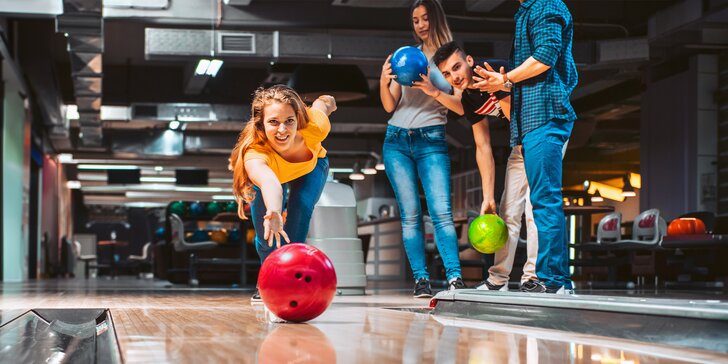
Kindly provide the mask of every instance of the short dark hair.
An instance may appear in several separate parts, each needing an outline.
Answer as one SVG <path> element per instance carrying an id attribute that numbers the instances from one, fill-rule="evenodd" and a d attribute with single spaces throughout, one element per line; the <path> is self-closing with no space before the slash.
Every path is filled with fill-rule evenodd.
<path id="1" fill-rule="evenodd" d="M 433 63 L 437 66 L 446 60 L 452 55 L 457 52 L 462 52 L 464 55 L 464 52 L 460 46 L 458 45 L 456 41 L 452 41 L 443 45 L 437 49 L 432 58 Z"/>

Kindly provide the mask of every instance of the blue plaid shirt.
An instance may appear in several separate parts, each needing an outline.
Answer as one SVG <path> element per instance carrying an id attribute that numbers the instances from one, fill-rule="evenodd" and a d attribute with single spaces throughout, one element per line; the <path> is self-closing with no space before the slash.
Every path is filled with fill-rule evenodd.
<path id="1" fill-rule="evenodd" d="M 561 0 L 525 0 L 520 6 L 515 15 L 516 29 L 509 64 L 509 69 L 514 69 L 532 56 L 540 62 L 552 68 L 535 77 L 514 84 L 512 91 L 511 129 L 511 147 L 522 143 L 523 135 L 553 120 L 564 120 L 573 121 L 577 118 L 569 100 L 570 96 L 578 81 L 577 72 L 572 53 L 573 23 L 569 10 Z"/>

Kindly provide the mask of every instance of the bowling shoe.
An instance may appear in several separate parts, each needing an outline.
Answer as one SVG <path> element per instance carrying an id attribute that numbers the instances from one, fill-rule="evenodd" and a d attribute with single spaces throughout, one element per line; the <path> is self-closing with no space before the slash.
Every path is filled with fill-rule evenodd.
<path id="1" fill-rule="evenodd" d="M 463 281 L 459 276 L 451 281 L 450 282 L 448 286 L 448 290 L 453 291 L 451 290 L 462 289 L 467 288 Z"/>
<path id="2" fill-rule="evenodd" d="M 282 319 L 277 316 L 265 306 L 264 305 L 264 310 L 266 319 L 271 323 L 286 323 L 287 321 Z"/>
<path id="3" fill-rule="evenodd" d="M 508 291 L 508 288 L 506 284 L 498 285 L 492 284 L 490 281 L 486 280 L 478 284 L 476 287 L 477 290 L 499 291 Z"/>
<path id="4" fill-rule="evenodd" d="M 566 289 L 565 286 L 555 287 L 550 287 L 546 286 L 543 282 L 536 280 L 531 280 L 525 282 L 521 284 L 520 291 L 524 292 L 537 293 L 561 294 L 563 295 L 574 294 L 574 291 L 571 289 Z"/>
<path id="5" fill-rule="evenodd" d="M 258 288 L 257 290 L 257 287 L 254 293 L 251 297 L 251 304 L 261 303 L 262 301 Z"/>
<path id="6" fill-rule="evenodd" d="M 417 298 L 428 298 L 433 296 L 432 291 L 429 280 L 425 278 L 420 278 L 416 283 L 413 295 Z"/>

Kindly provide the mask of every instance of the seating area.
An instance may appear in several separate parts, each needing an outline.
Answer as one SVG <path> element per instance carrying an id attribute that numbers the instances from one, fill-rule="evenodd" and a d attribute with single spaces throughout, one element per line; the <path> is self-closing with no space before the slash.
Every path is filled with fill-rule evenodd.
<path id="1" fill-rule="evenodd" d="M 691 235 L 668 235 L 668 225 L 658 209 L 650 209 L 640 213 L 631 224 L 631 235 L 625 236 L 622 232 L 622 215 L 617 212 L 604 216 L 597 225 L 595 241 L 571 245 L 576 254 L 571 263 L 575 268 L 574 280 L 582 280 L 596 288 L 632 286 L 671 287 L 677 286 L 715 288 L 723 287 L 722 281 L 728 274 L 724 264 L 716 258 L 728 252 L 728 236 L 721 226 L 717 232 L 715 221 L 725 221 L 707 212 L 694 212 L 683 214 L 678 218 L 695 218 L 705 222 L 705 232 Z"/>

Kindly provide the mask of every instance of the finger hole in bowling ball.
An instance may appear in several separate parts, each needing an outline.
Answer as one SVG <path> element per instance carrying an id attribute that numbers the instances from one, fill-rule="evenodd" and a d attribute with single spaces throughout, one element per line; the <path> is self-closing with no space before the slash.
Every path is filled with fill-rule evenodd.
<path id="1" fill-rule="evenodd" d="M 299 279 L 303 276 L 301 272 L 297 272 L 295 275 L 296 278 Z"/>
<path id="2" fill-rule="evenodd" d="M 308 283 L 310 283 L 312 279 L 311 276 L 306 276 L 305 278 L 305 282 Z"/>
<path id="3" fill-rule="evenodd" d="M 297 307 L 297 301 L 292 301 L 288 304 L 292 307 Z"/>

